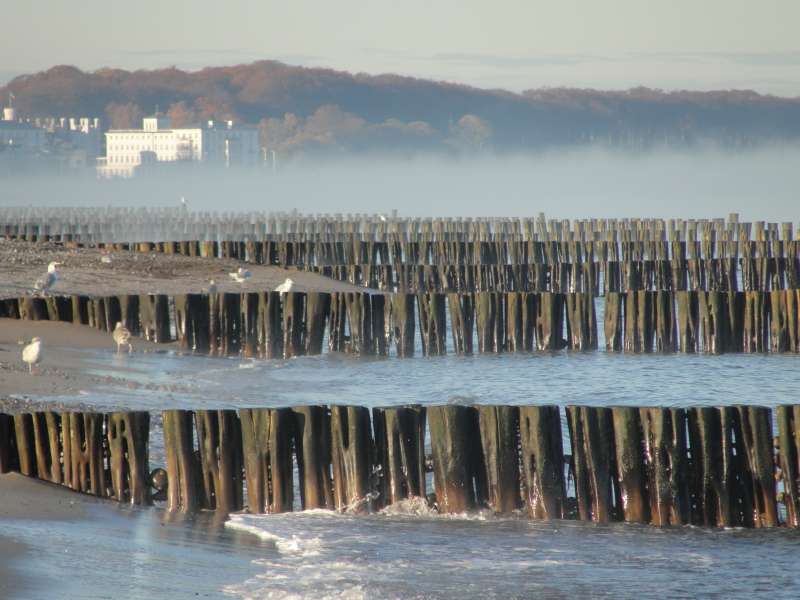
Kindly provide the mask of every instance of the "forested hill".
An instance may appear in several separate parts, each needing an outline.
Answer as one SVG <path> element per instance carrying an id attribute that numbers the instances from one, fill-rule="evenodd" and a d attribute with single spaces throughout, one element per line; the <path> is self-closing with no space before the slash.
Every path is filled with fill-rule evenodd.
<path id="1" fill-rule="evenodd" d="M 327 152 L 390 150 L 513 151 L 588 144 L 629 148 L 682 147 L 708 143 L 737 148 L 771 142 L 800 140 L 800 98 L 781 98 L 748 91 L 671 92 L 642 88 L 614 92 L 583 89 L 534 89 L 519 94 L 392 75 L 371 76 L 324 69 L 295 67 L 272 61 L 186 72 L 175 68 L 133 71 L 106 68 L 87 73 L 71 66 L 57 66 L 43 72 L 18 77 L 0 89 L 2 99 L 12 92 L 21 116 L 100 116 L 110 128 L 139 126 L 141 116 L 158 110 L 169 114 L 176 126 L 218 118 L 259 125 L 264 146 L 287 152 Z"/>

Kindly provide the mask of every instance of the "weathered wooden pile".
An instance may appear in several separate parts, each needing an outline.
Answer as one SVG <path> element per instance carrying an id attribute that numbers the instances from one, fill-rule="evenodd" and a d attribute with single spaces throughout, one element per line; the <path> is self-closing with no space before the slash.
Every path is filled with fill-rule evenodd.
<path id="1" fill-rule="evenodd" d="M 361 292 L 260 292 L 160 295 L 80 296 L 31 296 L 0 301 L 0 317 L 69 322 L 111 331 L 119 320 L 133 333 L 159 343 L 177 341 L 182 348 L 209 355 L 278 358 L 340 351 L 363 355 L 408 357 L 414 355 L 419 338 L 423 356 L 458 354 L 597 349 L 602 338 L 608 351 L 641 352 L 776 352 L 800 352 L 800 289 L 744 292 L 644 291 L 605 294 L 601 323 L 592 293 L 508 292 L 390 294 Z"/>
<path id="2" fill-rule="evenodd" d="M 209 213 L 172 209 L 152 209 L 0 208 L 0 236 L 32 240 L 50 240 L 70 244 L 115 246 L 119 249 L 153 250 L 194 255 L 238 258 L 256 263 L 308 269 L 360 285 L 401 292 L 588 292 L 594 294 L 635 291 L 763 291 L 797 289 L 800 281 L 800 241 L 794 239 L 793 223 L 739 222 L 738 214 L 730 214 L 727 220 L 622 219 L 546 220 L 542 214 L 535 218 L 426 219 L 360 215 L 310 215 L 259 213 Z"/>
<path id="3" fill-rule="evenodd" d="M 749 527 L 800 526 L 800 406 L 779 406 L 776 411 L 778 437 L 773 438 L 773 410 L 764 407 L 744 406 L 691 408 L 567 407 L 564 412 L 553 406 L 447 406 L 373 408 L 353 406 L 311 406 L 233 410 L 167 410 L 162 413 L 167 480 L 166 499 L 169 510 L 188 512 L 206 508 L 226 513 L 246 507 L 252 513 L 273 513 L 318 507 L 365 514 L 410 498 L 425 498 L 445 514 L 484 509 L 500 514 L 522 511 L 533 519 L 577 519 L 599 522 L 622 521 L 660 525 L 740 526 Z M 159 418 L 146 413 L 43 413 L 0 414 L 0 472 L 14 470 L 82 492 L 135 504 L 152 503 L 149 452 L 150 419 Z M 566 419 L 568 440 L 562 438 L 562 418 Z M 427 480 L 432 470 L 433 490 Z"/>

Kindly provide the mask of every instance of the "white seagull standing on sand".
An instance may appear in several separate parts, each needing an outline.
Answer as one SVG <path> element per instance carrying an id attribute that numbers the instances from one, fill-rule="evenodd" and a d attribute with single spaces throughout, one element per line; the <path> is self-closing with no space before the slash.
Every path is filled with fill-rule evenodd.
<path id="1" fill-rule="evenodd" d="M 36 281 L 34 287 L 36 291 L 45 294 L 53 287 L 58 279 L 58 266 L 62 263 L 54 262 L 49 262 L 47 274 Z"/>
<path id="2" fill-rule="evenodd" d="M 117 322 L 114 330 L 112 333 L 112 337 L 117 345 L 117 352 L 119 352 L 122 345 L 128 345 L 128 353 L 132 352 L 132 344 L 130 343 L 131 333 L 121 322 Z"/>
<path id="3" fill-rule="evenodd" d="M 29 372 L 33 373 L 33 365 L 38 363 L 42 357 L 42 352 L 41 341 L 39 337 L 33 337 L 30 344 L 29 344 L 24 347 L 22 353 L 22 360 L 27 363 L 29 367 Z"/>
<path id="4" fill-rule="evenodd" d="M 282 294 L 287 293 L 292 291 L 294 287 L 294 281 L 290 278 L 286 278 L 286 280 L 275 288 L 275 291 L 279 292 Z"/>
<path id="5" fill-rule="evenodd" d="M 228 275 L 238 283 L 243 283 L 252 277 L 252 274 L 247 270 L 241 267 L 235 272 L 228 273 L 230 274 Z"/>

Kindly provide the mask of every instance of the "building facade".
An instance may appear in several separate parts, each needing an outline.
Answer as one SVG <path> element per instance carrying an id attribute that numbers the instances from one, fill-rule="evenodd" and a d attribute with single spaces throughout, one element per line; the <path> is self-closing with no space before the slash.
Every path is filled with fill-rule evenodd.
<path id="1" fill-rule="evenodd" d="M 169 119 L 161 117 L 143 118 L 143 129 L 109 130 L 106 134 L 106 156 L 98 160 L 98 175 L 102 177 L 132 177 L 140 166 L 157 163 L 200 162 L 222 166 L 252 166 L 258 163 L 260 153 L 257 128 L 235 126 L 231 120 L 220 124 L 210 121 L 204 126 L 172 129 Z"/>

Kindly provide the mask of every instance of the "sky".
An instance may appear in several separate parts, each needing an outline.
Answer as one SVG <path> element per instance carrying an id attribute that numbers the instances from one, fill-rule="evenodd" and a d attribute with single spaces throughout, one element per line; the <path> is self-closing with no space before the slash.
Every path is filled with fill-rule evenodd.
<path id="1" fill-rule="evenodd" d="M 83 0 L 74 3 L 63 0 L 3 0 L 0 10 L 4 24 L 0 38 L 0 84 L 21 73 L 38 71 L 57 64 L 71 64 L 87 70 L 108 66 L 130 69 L 175 66 L 187 69 L 273 59 L 297 65 L 318 66 L 375 74 L 388 72 L 458 82 L 486 88 L 524 89 L 561 86 L 624 89 L 641 85 L 665 89 L 748 89 L 784 96 L 800 96 L 800 3 L 796 0 L 495 0 L 404 0 L 273 1 L 207 0 Z"/>

